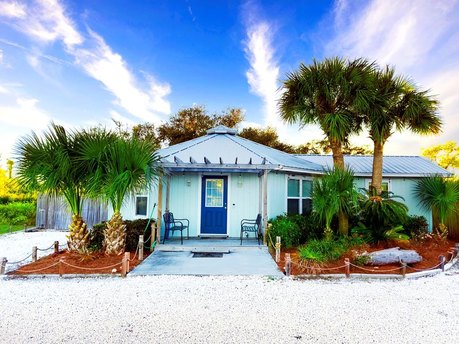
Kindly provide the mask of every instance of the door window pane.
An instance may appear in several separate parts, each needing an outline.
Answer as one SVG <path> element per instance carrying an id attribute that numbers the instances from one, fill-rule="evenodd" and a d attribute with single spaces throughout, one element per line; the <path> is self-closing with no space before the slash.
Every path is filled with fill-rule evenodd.
<path id="1" fill-rule="evenodd" d="M 207 178 L 206 183 L 205 206 L 208 207 L 223 207 L 223 180 L 221 179 L 208 179 Z"/>
<path id="2" fill-rule="evenodd" d="M 288 199 L 287 206 L 287 214 L 299 214 L 299 199 Z"/>
<path id="3" fill-rule="evenodd" d="M 288 182 L 288 197 L 299 197 L 300 195 L 300 180 L 294 179 L 289 179 Z"/>
<path id="4" fill-rule="evenodd" d="M 136 215 L 146 216 L 147 214 L 147 197 L 145 196 L 136 196 Z"/>

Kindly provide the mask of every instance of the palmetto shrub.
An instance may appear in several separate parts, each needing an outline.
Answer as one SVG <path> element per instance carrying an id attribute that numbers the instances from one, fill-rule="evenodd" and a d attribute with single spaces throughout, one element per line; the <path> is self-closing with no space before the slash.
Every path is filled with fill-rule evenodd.
<path id="1" fill-rule="evenodd" d="M 311 260 L 315 261 L 319 263 L 324 263 L 338 260 L 341 256 L 354 247 L 362 245 L 366 243 L 362 238 L 358 237 L 339 237 L 332 240 L 322 239 L 318 239 L 310 240 L 306 245 L 299 248 L 298 251 L 300 259 L 305 260 Z"/>

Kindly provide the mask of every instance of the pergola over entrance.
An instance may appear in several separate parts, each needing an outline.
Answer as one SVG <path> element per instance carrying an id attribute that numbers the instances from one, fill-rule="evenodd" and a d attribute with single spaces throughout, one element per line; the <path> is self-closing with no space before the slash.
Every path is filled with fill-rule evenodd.
<path id="1" fill-rule="evenodd" d="M 164 172 L 159 183 L 158 196 L 158 206 L 157 213 L 160 229 L 163 210 L 163 182 L 166 186 L 165 210 L 169 210 L 171 174 L 192 172 L 220 174 L 229 173 L 244 173 L 257 174 L 259 179 L 259 193 L 258 197 L 259 211 L 263 218 L 263 227 L 264 239 L 266 243 L 266 231 L 268 219 L 268 174 L 272 171 L 279 171 L 297 173 L 322 174 L 323 170 L 322 166 L 308 162 L 294 156 L 240 137 L 236 135 L 236 130 L 222 126 L 208 130 L 207 135 L 188 141 L 162 149 L 158 152 L 161 158 L 161 162 Z M 160 238 L 160 231 L 158 231 L 158 243 Z"/>

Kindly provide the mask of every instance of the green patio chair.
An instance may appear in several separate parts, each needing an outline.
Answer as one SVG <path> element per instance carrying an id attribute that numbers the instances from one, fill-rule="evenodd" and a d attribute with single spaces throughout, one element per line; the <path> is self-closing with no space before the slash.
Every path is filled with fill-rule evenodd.
<path id="1" fill-rule="evenodd" d="M 165 232 L 163 240 L 163 245 L 165 242 L 165 240 L 169 238 L 169 234 L 173 235 L 175 231 L 180 231 L 181 237 L 181 243 L 183 246 L 183 230 L 185 230 L 186 228 L 187 234 L 187 239 L 189 239 L 189 220 L 187 219 L 175 219 L 173 213 L 171 212 L 165 212 L 163 215 L 164 222 L 165 226 Z"/>
<path id="2" fill-rule="evenodd" d="M 249 219 L 243 219 L 241 222 L 241 231 L 240 235 L 241 245 L 242 245 L 243 235 L 245 232 L 247 239 L 249 234 L 249 233 L 253 232 L 255 235 L 258 241 L 258 245 L 260 245 L 261 229 L 261 222 L 262 218 L 261 214 L 258 214 L 256 219 L 253 220 Z"/>

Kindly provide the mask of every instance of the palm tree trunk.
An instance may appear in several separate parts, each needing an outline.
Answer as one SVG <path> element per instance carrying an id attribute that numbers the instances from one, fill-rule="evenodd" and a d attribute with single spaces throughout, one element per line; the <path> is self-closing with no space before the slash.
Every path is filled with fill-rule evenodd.
<path id="1" fill-rule="evenodd" d="M 330 147 L 332 151 L 333 157 L 333 161 L 334 167 L 338 167 L 344 169 L 345 167 L 344 161 L 344 157 L 342 151 L 342 143 L 335 139 L 329 139 L 330 143 Z"/>
<path id="2" fill-rule="evenodd" d="M 80 215 L 72 215 L 72 221 L 69 227 L 69 235 L 67 236 L 68 242 L 68 247 L 70 251 L 81 252 L 88 248 L 89 242 L 89 232 L 87 229 L 87 225 L 83 219 Z"/>
<path id="3" fill-rule="evenodd" d="M 107 224 L 107 226 L 104 232 L 104 239 L 105 253 L 109 255 L 119 255 L 123 253 L 125 249 L 126 227 L 123 223 L 122 215 L 118 212 L 115 212 L 112 217 Z"/>
<path id="4" fill-rule="evenodd" d="M 330 139 L 330 147 L 332 150 L 334 167 L 343 169 L 345 168 L 344 157 L 342 150 L 342 146 L 340 141 L 334 139 Z M 344 235 L 348 236 L 349 227 L 349 223 L 348 216 L 344 212 L 340 211 L 338 214 L 339 228 L 339 232 Z"/>
<path id="5" fill-rule="evenodd" d="M 338 230 L 342 235 L 347 236 L 349 235 L 349 220 L 347 214 L 343 213 L 344 212 L 339 212 L 338 216 L 339 226 Z"/>
<path id="6" fill-rule="evenodd" d="M 370 187 L 370 191 L 374 191 L 377 195 L 380 195 L 382 191 L 382 179 L 383 161 L 383 157 L 384 143 L 380 142 L 374 141 L 373 165 L 372 174 L 372 179 Z"/>

